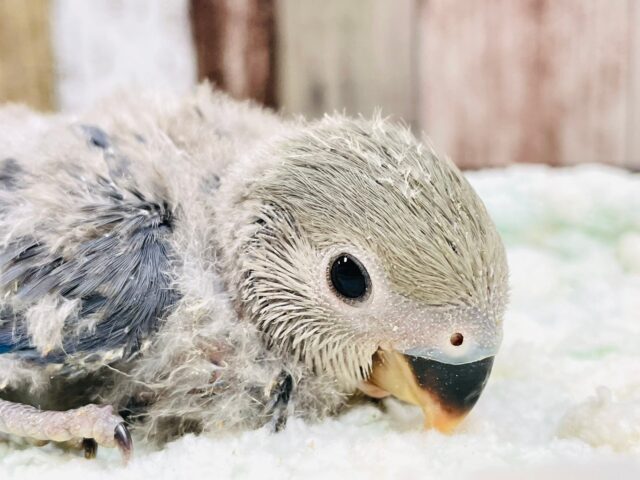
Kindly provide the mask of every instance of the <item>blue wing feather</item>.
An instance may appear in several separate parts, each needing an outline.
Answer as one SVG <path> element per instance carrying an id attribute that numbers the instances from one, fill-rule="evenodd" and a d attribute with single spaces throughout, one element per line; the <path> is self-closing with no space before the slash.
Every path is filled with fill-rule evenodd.
<path id="1" fill-rule="evenodd" d="M 70 300 L 80 299 L 80 314 L 63 325 L 63 348 L 37 360 L 48 362 L 63 362 L 68 355 L 106 351 L 122 348 L 124 357 L 135 353 L 143 340 L 156 332 L 160 321 L 179 298 L 178 292 L 172 287 L 169 275 L 171 253 L 168 241 L 174 220 L 168 202 L 161 199 L 149 199 L 130 185 L 125 188 L 117 184 L 117 179 L 95 176 L 92 181 L 90 175 L 77 175 L 84 183 L 78 188 L 89 188 L 100 201 L 79 205 L 76 217 L 85 219 L 71 227 L 86 233 L 72 245 L 65 245 L 64 255 L 51 249 L 41 237 L 17 238 L 0 253 L 0 291 L 23 310 L 51 293 Z M 26 333 L 24 316 L 11 310 L 10 305 L 0 310 L 0 354 L 14 353 L 31 358 L 40 357 Z M 3 168 L 0 162 L 0 189 L 10 190 L 15 195 L 20 195 L 18 178 L 23 172 L 17 160 L 9 159 Z M 106 149 L 111 139 L 101 130 L 91 126 L 84 131 L 91 136 L 87 147 Z M 95 328 L 80 333 L 77 322 L 90 317 L 95 320 Z M 0 204 L 0 215 L 9 207 Z M 107 154 L 113 156 L 113 148 Z"/>

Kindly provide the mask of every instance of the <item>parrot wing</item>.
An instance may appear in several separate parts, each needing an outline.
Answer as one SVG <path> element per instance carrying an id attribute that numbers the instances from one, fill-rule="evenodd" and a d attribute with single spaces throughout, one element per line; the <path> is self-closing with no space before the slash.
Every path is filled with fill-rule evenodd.
<path id="1" fill-rule="evenodd" d="M 130 176 L 126 182 L 117 175 L 101 175 L 81 165 L 68 166 L 72 172 L 60 186 L 51 185 L 51 177 L 39 176 L 39 172 L 22 168 L 20 161 L 11 158 L 0 161 L 0 230 L 3 234 L 17 230 L 12 223 L 32 221 L 29 216 L 20 218 L 19 213 L 50 207 L 37 202 L 38 187 L 46 188 L 50 197 L 69 197 L 62 202 L 51 203 L 69 205 L 69 212 L 51 212 L 51 217 L 64 219 L 57 223 L 47 219 L 48 215 L 34 214 L 32 224 L 20 234 L 7 233 L 0 254 L 0 354 L 13 353 L 36 361 L 63 363 L 71 356 L 80 354 L 86 361 L 97 360 L 106 352 L 114 359 L 129 357 L 139 350 L 144 340 L 151 337 L 170 308 L 177 302 L 179 295 L 172 287 L 169 273 L 172 254 L 170 243 L 173 226 L 173 213 L 168 203 L 155 195 L 144 194 L 135 188 Z M 106 160 L 115 158 L 107 134 L 95 127 L 86 127 L 86 148 L 102 150 Z"/>

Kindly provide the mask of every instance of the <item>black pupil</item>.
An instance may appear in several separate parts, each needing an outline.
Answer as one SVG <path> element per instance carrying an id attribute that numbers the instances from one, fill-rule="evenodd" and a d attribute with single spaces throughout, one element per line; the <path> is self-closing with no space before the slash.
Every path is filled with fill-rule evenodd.
<path id="1" fill-rule="evenodd" d="M 347 298 L 352 299 L 356 299 L 364 296 L 367 290 L 367 275 L 362 266 L 349 255 L 342 255 L 334 261 L 331 267 L 330 275 L 332 283 L 337 292 Z"/>

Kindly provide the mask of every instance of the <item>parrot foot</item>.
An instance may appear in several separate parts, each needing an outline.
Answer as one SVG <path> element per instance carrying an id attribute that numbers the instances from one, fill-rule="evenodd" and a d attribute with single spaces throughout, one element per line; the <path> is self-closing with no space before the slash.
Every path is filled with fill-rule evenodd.
<path id="1" fill-rule="evenodd" d="M 85 459 L 91 459 L 96 458 L 97 454 L 98 446 L 97 442 L 91 438 L 83 438 L 82 443 L 82 448 L 84 452 Z"/>
<path id="2" fill-rule="evenodd" d="M 130 459 L 133 449 L 133 443 L 129 432 L 122 418 L 114 413 L 111 405 L 102 406 L 91 404 L 73 410 L 61 411 L 42 411 L 32 406 L 0 400 L 0 432 L 41 441 L 65 442 L 76 439 L 82 439 L 82 447 L 86 458 L 94 458 L 97 453 L 98 444 L 109 448 L 116 447 L 120 450 L 125 464 Z"/>
<path id="3" fill-rule="evenodd" d="M 287 372 L 283 370 L 273 381 L 269 390 L 268 395 L 269 399 L 266 406 L 266 410 L 271 417 L 270 426 L 271 430 L 275 433 L 279 432 L 285 428 L 287 421 L 292 409 L 292 395 L 294 388 L 294 382 L 292 376 Z"/>

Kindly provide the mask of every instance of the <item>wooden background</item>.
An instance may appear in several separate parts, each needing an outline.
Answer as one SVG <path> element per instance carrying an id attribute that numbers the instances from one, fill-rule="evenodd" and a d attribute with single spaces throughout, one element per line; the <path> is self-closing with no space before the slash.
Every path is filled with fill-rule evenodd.
<path id="1" fill-rule="evenodd" d="M 25 4 L 24 0 L 0 0 L 0 101 L 22 101 L 42 110 L 49 110 L 54 106 L 53 73 L 53 62 L 49 34 L 49 2 L 45 0 L 29 0 L 29 8 L 24 8 Z"/>
<path id="2" fill-rule="evenodd" d="M 410 124 L 417 133 L 426 132 L 436 146 L 465 168 L 507 165 L 516 162 L 540 162 L 558 166 L 597 161 L 640 171 L 640 1 L 632 0 L 322 0 L 185 0 L 199 76 L 212 80 L 238 98 L 252 98 L 290 113 L 314 117 L 336 110 L 367 115 L 376 109 Z M 33 0 L 18 7 L 19 0 L 0 0 L 0 99 L 22 99 L 40 108 L 56 108 L 51 96 L 51 56 L 46 43 L 47 27 L 41 20 L 50 0 Z M 120 2 L 123 9 L 131 3 Z"/>

